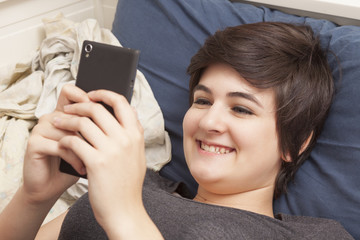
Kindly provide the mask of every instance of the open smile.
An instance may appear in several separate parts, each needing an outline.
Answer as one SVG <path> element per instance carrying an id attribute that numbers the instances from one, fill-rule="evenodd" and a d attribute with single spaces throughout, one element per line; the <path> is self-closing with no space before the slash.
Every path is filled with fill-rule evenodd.
<path id="1" fill-rule="evenodd" d="M 211 153 L 222 154 L 227 154 L 235 150 L 232 148 L 227 147 L 218 145 L 209 144 L 202 141 L 198 141 L 201 150 Z"/>

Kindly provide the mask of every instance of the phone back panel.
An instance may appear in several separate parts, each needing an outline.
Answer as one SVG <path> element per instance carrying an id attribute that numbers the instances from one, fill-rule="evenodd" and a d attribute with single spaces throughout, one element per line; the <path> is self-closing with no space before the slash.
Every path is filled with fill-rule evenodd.
<path id="1" fill-rule="evenodd" d="M 139 57 L 139 50 L 130 49 L 91 41 L 84 41 L 81 54 L 81 58 L 77 76 L 76 85 L 78 86 L 87 92 L 98 89 L 107 89 L 124 95 L 129 102 L 131 100 L 134 83 L 136 75 L 136 71 Z"/>
<path id="2" fill-rule="evenodd" d="M 77 76 L 76 85 L 85 91 L 88 92 L 93 90 L 102 89 L 110 90 L 118 93 L 124 95 L 129 102 L 131 101 L 137 66 L 140 52 L 137 50 L 131 49 L 90 41 L 84 41 L 82 48 L 79 67 Z M 85 178 L 88 176 L 78 174 L 76 170 L 68 163 L 65 160 L 61 159 L 60 166 L 60 171 L 73 175 Z M 113 114 L 114 114 L 113 109 L 107 105 L 102 103 L 107 110 Z"/>

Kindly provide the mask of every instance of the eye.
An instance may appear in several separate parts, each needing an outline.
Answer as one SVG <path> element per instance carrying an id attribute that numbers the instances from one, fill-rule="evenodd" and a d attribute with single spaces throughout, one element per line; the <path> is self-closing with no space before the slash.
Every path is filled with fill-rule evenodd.
<path id="1" fill-rule="evenodd" d="M 238 114 L 240 114 L 253 115 L 253 113 L 248 109 L 243 107 L 237 106 L 236 106 L 232 108 L 232 112 L 233 111 Z"/>
<path id="2" fill-rule="evenodd" d="M 211 105 L 211 102 L 208 100 L 204 98 L 198 98 L 194 100 L 193 104 L 200 105 Z"/>

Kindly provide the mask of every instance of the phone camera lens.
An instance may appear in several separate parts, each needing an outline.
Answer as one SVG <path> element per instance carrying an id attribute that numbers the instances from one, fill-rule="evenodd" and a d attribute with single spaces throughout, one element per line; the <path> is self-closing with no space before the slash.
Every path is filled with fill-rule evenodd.
<path id="1" fill-rule="evenodd" d="M 87 44 L 85 47 L 85 52 L 90 53 L 92 51 L 93 47 L 91 44 Z"/>

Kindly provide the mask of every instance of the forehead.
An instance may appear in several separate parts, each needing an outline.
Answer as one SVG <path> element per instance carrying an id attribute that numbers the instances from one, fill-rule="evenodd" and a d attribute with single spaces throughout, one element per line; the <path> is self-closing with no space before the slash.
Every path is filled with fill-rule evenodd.
<path id="1" fill-rule="evenodd" d="M 261 90 L 254 87 L 245 79 L 234 69 L 228 65 L 226 64 L 217 63 L 211 65 L 206 68 L 199 80 L 199 84 L 215 84 L 219 86 L 228 86 L 228 85 L 233 88 L 237 87 L 242 89 L 247 92 L 255 94 Z"/>
<path id="2" fill-rule="evenodd" d="M 224 64 L 213 64 L 208 67 L 203 73 L 199 81 L 198 85 L 203 85 L 209 89 L 210 89 L 212 94 L 225 94 L 229 96 L 229 93 L 245 93 L 250 95 L 254 97 L 264 106 L 268 106 L 272 109 L 274 109 L 275 103 L 275 93 L 273 88 L 263 89 L 257 88 L 253 86 L 245 79 L 234 69 L 228 65 Z M 200 88 L 196 87 L 195 90 Z"/>

